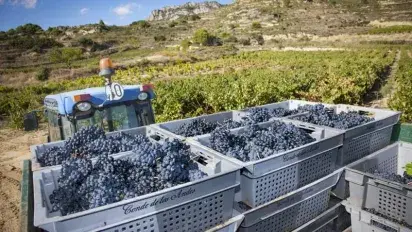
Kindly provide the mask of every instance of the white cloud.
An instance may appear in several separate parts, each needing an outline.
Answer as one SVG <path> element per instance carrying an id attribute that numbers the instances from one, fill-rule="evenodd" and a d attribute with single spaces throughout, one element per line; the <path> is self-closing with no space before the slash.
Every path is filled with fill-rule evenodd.
<path id="1" fill-rule="evenodd" d="M 133 12 L 133 9 L 142 7 L 136 3 L 127 3 L 129 4 L 120 5 L 114 8 L 113 11 L 113 12 L 119 16 L 123 16 L 134 13 Z"/>
<path id="2" fill-rule="evenodd" d="M 37 3 L 37 0 L 9 0 L 9 2 L 13 5 L 22 5 L 26 8 L 35 8 Z M 4 0 L 3 1 L 4 3 Z"/>
<path id="3" fill-rule="evenodd" d="M 0 5 L 3 5 L 5 1 L 6 0 L 0 0 Z"/>
<path id="4" fill-rule="evenodd" d="M 89 10 L 89 8 L 83 8 L 80 10 L 80 14 L 83 15 L 87 14 Z"/>

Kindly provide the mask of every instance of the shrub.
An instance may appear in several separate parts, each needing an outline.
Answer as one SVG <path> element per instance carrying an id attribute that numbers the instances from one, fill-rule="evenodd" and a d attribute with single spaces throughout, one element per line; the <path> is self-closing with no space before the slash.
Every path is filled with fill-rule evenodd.
<path id="1" fill-rule="evenodd" d="M 43 30 L 39 25 L 28 23 L 29 24 L 22 25 L 17 27 L 16 29 L 16 33 L 20 33 L 26 35 L 33 35 L 39 32 L 42 32 Z"/>
<path id="2" fill-rule="evenodd" d="M 145 20 L 141 20 L 133 22 L 129 25 L 132 26 L 136 26 L 141 29 L 148 28 L 152 25 L 151 24 Z"/>
<path id="3" fill-rule="evenodd" d="M 243 46 L 247 46 L 251 45 L 250 39 L 248 38 L 241 38 L 240 40 L 239 38 L 239 43 L 243 45 Z"/>
<path id="4" fill-rule="evenodd" d="M 44 38 L 25 36 L 19 36 L 14 38 L 9 42 L 9 46 L 12 46 L 13 48 L 26 49 L 30 49 L 36 47 L 40 49 L 45 49 L 55 47 L 60 47 L 63 45 L 52 39 L 48 38 Z"/>
<path id="5" fill-rule="evenodd" d="M 36 74 L 36 79 L 40 81 L 44 81 L 48 80 L 50 73 L 50 69 L 46 67 L 43 67 L 39 69 Z"/>
<path id="6" fill-rule="evenodd" d="M 190 47 L 191 43 L 188 39 L 186 39 L 182 41 L 180 46 L 182 46 L 180 47 L 184 50 L 186 50 Z"/>
<path id="7" fill-rule="evenodd" d="M 168 24 L 170 28 L 172 28 L 176 26 L 177 25 L 179 24 L 175 21 L 173 21 Z"/>
<path id="8" fill-rule="evenodd" d="M 410 25 L 397 25 L 393 26 L 377 28 L 370 29 L 368 32 L 368 34 L 385 34 L 402 33 L 411 33 L 412 31 L 412 26 Z"/>
<path id="9" fill-rule="evenodd" d="M 109 27 L 105 24 L 103 20 L 100 20 L 98 24 L 98 31 L 101 32 L 108 31 L 109 29 Z"/>
<path id="10" fill-rule="evenodd" d="M 82 50 L 78 48 L 64 48 L 60 49 L 53 49 L 49 54 L 49 59 L 51 62 L 58 63 L 64 63 L 69 67 L 71 67 L 72 62 L 81 58 L 82 54 Z"/>
<path id="11" fill-rule="evenodd" d="M 261 24 L 258 22 L 253 22 L 251 27 L 253 28 L 251 29 L 258 29 L 262 28 Z"/>
<path id="12" fill-rule="evenodd" d="M 166 37 L 162 35 L 156 35 L 158 36 L 154 36 L 154 40 L 157 42 L 166 41 Z"/>
<path id="13" fill-rule="evenodd" d="M 262 35 L 258 35 L 254 34 L 256 35 L 252 35 L 252 38 L 257 41 L 258 45 L 263 45 L 265 41 L 264 40 L 263 36 Z"/>
<path id="14" fill-rule="evenodd" d="M 83 37 L 79 39 L 78 42 L 81 46 L 86 47 L 90 47 L 94 45 L 95 43 L 92 39 Z"/>
<path id="15" fill-rule="evenodd" d="M 221 45 L 221 41 L 217 37 L 212 35 L 205 29 L 199 29 L 194 33 L 193 37 L 193 41 L 194 43 L 206 46 Z"/>
<path id="16" fill-rule="evenodd" d="M 197 14 L 193 15 L 191 15 L 187 18 L 191 21 L 194 21 L 199 20 L 202 18 L 198 15 Z"/>

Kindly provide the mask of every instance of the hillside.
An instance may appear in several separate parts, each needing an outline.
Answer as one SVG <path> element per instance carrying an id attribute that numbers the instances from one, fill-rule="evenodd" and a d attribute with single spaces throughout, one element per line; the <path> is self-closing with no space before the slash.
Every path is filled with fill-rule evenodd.
<path id="1" fill-rule="evenodd" d="M 371 44 L 403 44 L 412 42 L 412 33 L 392 33 L 390 27 L 388 32 L 379 33 L 371 33 L 371 30 L 382 26 L 405 25 L 412 17 L 412 5 L 410 1 L 402 0 L 389 1 L 369 0 L 308 0 L 304 1 L 288 0 L 238 0 L 232 4 L 222 5 L 216 2 L 209 2 L 198 4 L 190 3 L 180 6 L 167 7 L 153 11 L 149 17 L 150 21 L 137 21 L 128 26 L 108 26 L 103 23 L 99 24 L 41 29 L 35 29 L 33 34 L 22 28 L 0 33 L 0 84 L 9 86 L 42 82 L 44 72 L 50 80 L 63 80 L 96 74 L 98 59 L 103 56 L 111 56 L 119 67 L 135 66 L 148 61 L 157 63 L 178 62 L 189 62 L 193 60 L 205 60 L 235 53 L 239 50 L 282 49 L 286 47 L 338 47 Z M 192 44 L 188 52 L 181 53 L 182 40 L 192 40 L 193 32 L 204 27 L 214 38 L 213 45 L 224 45 L 207 47 Z M 68 60 L 58 56 L 53 60 L 50 55 L 52 51 L 59 55 L 64 48 L 68 48 L 65 52 L 79 53 Z M 401 26 L 406 32 L 411 31 L 407 26 Z M 45 72 L 40 67 L 47 67 Z"/>

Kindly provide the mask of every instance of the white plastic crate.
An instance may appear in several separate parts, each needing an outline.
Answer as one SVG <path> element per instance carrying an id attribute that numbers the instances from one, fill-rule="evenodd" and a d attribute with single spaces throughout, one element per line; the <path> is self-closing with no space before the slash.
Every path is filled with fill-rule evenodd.
<path id="1" fill-rule="evenodd" d="M 245 168 L 241 171 L 241 200 L 251 207 L 256 207 L 303 186 L 331 173 L 337 169 L 336 164 L 341 151 L 340 149 L 343 141 L 343 135 L 340 131 L 313 126 L 299 123 L 299 127 L 311 132 L 310 135 L 317 140 L 297 148 L 276 154 L 266 158 L 254 161 L 244 162 L 232 157 L 227 156 L 216 151 L 210 148 L 210 135 L 203 135 L 187 139 L 190 143 L 204 146 L 212 154 L 221 159 L 225 159 Z M 232 129 L 231 133 L 237 134 L 245 132 L 246 127 L 240 127 L 242 128 Z M 273 122 L 267 122 L 258 124 L 260 127 L 268 127 Z M 282 118 L 281 121 L 296 124 L 296 122 Z"/>
<path id="2" fill-rule="evenodd" d="M 361 208 L 351 205 L 349 202 L 345 201 L 342 203 L 345 205 L 346 209 L 351 215 L 351 231 L 354 232 L 412 232 L 412 229 L 406 227 L 376 215 L 363 210 Z"/>
<path id="3" fill-rule="evenodd" d="M 328 209 L 315 218 L 311 220 L 299 227 L 293 230 L 292 232 L 340 232 L 347 228 L 350 224 L 350 215 L 346 211 L 344 207 L 339 200 L 338 202 L 332 198 L 329 203 Z M 224 223 L 213 228 L 206 232 L 236 232 L 244 218 L 243 213 L 230 219 Z"/>
<path id="4" fill-rule="evenodd" d="M 339 163 L 343 166 L 346 165 L 389 145 L 393 127 L 399 120 L 400 112 L 387 110 L 355 106 L 341 104 L 335 105 L 321 103 L 321 104 L 334 109 L 336 113 L 354 111 L 356 111 L 362 114 L 367 114 L 375 119 L 374 121 L 345 130 L 340 130 L 344 132 L 343 153 L 342 159 Z M 300 106 L 308 104 L 313 105 L 320 103 L 296 100 L 291 100 L 281 103 L 288 109 L 296 109 Z M 297 115 L 286 117 L 293 120 Z"/>
<path id="5" fill-rule="evenodd" d="M 331 198 L 329 202 L 331 206 L 324 212 L 315 218 L 296 229 L 291 232 L 341 232 L 345 229 L 350 226 L 350 215 L 346 212 L 345 208 L 341 203 L 341 201 L 337 202 L 335 198 Z M 335 201 L 333 203 L 330 201 Z"/>
<path id="6" fill-rule="evenodd" d="M 230 119 L 237 122 L 241 122 L 243 117 L 244 113 L 239 111 L 230 111 L 226 112 L 222 112 L 208 115 L 204 115 L 196 117 L 178 120 L 171 121 L 152 125 L 154 127 L 158 128 L 165 134 L 171 136 L 177 137 L 181 139 L 185 139 L 185 137 L 180 135 L 175 134 L 175 131 L 181 126 L 186 123 L 189 123 L 197 119 L 203 119 L 207 122 L 217 123 L 221 123 L 225 120 Z"/>
<path id="7" fill-rule="evenodd" d="M 145 127 L 140 127 L 129 129 L 118 131 L 106 133 L 106 136 L 109 137 L 116 135 L 120 133 L 123 133 L 131 135 L 136 135 L 140 134 L 148 137 L 152 137 L 158 140 L 163 140 L 169 138 L 178 138 L 175 136 L 167 134 L 155 127 L 149 126 L 143 126 Z M 60 147 L 64 146 L 64 141 L 59 141 L 37 145 L 30 146 L 31 154 L 32 171 L 44 170 L 50 168 L 56 167 L 61 165 L 59 165 L 42 167 L 38 161 L 37 157 L 43 152 L 48 149 L 52 147 Z M 118 153 L 116 154 L 112 154 L 111 156 L 117 155 L 122 153 Z M 122 152 L 125 153 L 129 152 Z"/>
<path id="8" fill-rule="evenodd" d="M 350 197 L 346 200 L 352 205 L 364 209 L 373 209 L 385 216 L 400 221 L 404 221 L 412 226 L 412 186 L 380 178 L 372 174 L 376 170 L 383 172 L 388 172 L 403 175 L 404 170 L 403 167 L 408 163 L 412 162 L 412 144 L 402 142 L 398 142 L 391 145 L 357 161 L 350 165 L 346 168 L 345 178 L 349 183 Z"/>
<path id="9" fill-rule="evenodd" d="M 210 155 L 201 147 L 191 144 L 191 150 L 196 156 L 196 160 L 201 160 L 198 164 L 201 170 L 209 176 L 200 180 L 183 184 L 156 192 L 104 206 L 64 216 L 61 216 L 60 212 L 51 212 L 51 205 L 48 197 L 56 187 L 61 167 L 59 166 L 39 171 L 33 173 L 34 199 L 34 225 L 49 232 L 57 231 L 61 232 L 68 231 L 89 231 L 93 230 L 106 231 L 189 231 L 203 231 L 227 220 L 232 216 L 232 208 L 236 190 L 239 186 L 239 172 L 240 168 L 224 160 L 220 160 Z M 131 152 L 112 156 L 117 159 L 132 157 L 134 153 Z"/>
<path id="10" fill-rule="evenodd" d="M 328 209 L 330 196 L 329 195 L 331 189 L 337 182 L 341 174 L 343 169 L 339 169 L 331 174 L 299 189 L 277 198 L 272 201 L 253 209 L 243 212 L 237 209 L 237 205 L 235 203 L 235 209 L 243 213 L 245 217 L 239 228 L 239 232 L 247 232 L 251 231 L 258 232 L 265 232 L 269 231 L 276 232 L 290 231 L 296 229 L 320 215 Z"/>

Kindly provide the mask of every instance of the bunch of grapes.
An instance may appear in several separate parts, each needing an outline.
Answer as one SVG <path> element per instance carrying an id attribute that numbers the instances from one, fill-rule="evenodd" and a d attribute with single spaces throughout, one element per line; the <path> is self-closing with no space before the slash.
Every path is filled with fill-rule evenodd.
<path id="1" fill-rule="evenodd" d="M 96 126 L 89 126 L 81 129 L 65 142 L 63 147 L 52 147 L 37 156 L 38 161 L 42 167 L 57 165 L 62 164 L 62 162 L 72 157 L 81 157 L 90 159 L 98 156 L 103 153 L 114 154 L 121 152 L 130 151 L 136 146 L 142 143 L 146 143 L 149 141 L 147 137 L 140 135 L 131 136 L 122 132 L 116 134 L 111 137 L 106 137 L 103 130 Z"/>
<path id="2" fill-rule="evenodd" d="M 268 128 L 262 128 L 256 125 L 256 124 L 245 127 L 244 132 L 239 134 L 232 134 L 227 128 L 219 128 L 212 132 L 210 138 L 211 148 L 224 154 L 238 159 L 245 162 L 247 161 L 258 160 L 272 155 L 278 153 L 298 147 L 316 140 L 307 133 L 292 124 L 287 124 L 280 121 L 273 121 Z"/>
<path id="3" fill-rule="evenodd" d="M 315 105 L 307 105 L 299 107 L 298 110 L 300 112 L 307 112 L 307 114 L 295 117 L 293 118 L 298 120 L 315 124 L 340 129 L 347 129 L 370 122 L 374 120 L 374 118 L 369 117 L 362 115 L 357 112 L 353 111 L 347 112 L 340 112 L 338 115 L 332 108 L 328 108 L 321 104 Z"/>
<path id="4" fill-rule="evenodd" d="M 133 146 L 131 158 L 119 159 L 115 159 L 106 152 L 101 153 L 93 165 L 90 157 L 69 158 L 62 162 L 62 166 L 58 180 L 58 186 L 49 197 L 53 211 L 60 211 L 62 215 L 70 214 L 98 207 L 161 190 L 167 188 L 184 183 L 201 179 L 207 176 L 191 158 L 193 155 L 190 150 L 189 146 L 177 140 L 167 140 L 161 144 L 153 143 L 148 140 L 141 139 L 139 144 Z"/>
<path id="5" fill-rule="evenodd" d="M 402 175 L 394 174 L 396 173 L 383 172 L 376 170 L 372 173 L 376 176 L 380 178 L 388 180 L 398 182 L 396 183 L 407 184 L 412 185 L 412 176 L 407 174 L 406 170 Z"/>
<path id="6" fill-rule="evenodd" d="M 247 110 L 247 114 L 246 116 L 242 118 L 243 119 L 245 124 L 254 124 L 268 121 L 272 118 L 278 117 L 285 117 L 290 115 L 294 115 L 300 112 L 297 110 L 290 110 L 282 108 L 275 108 L 271 110 L 270 110 L 266 108 L 252 108 Z"/>
<path id="7" fill-rule="evenodd" d="M 216 128 L 223 127 L 231 129 L 240 127 L 245 125 L 244 123 L 240 122 L 234 121 L 231 119 L 225 119 L 222 123 L 216 122 L 209 122 L 204 119 L 195 119 L 187 123 L 184 123 L 175 130 L 174 133 L 182 136 L 189 137 L 206 134 L 210 133 L 216 129 Z"/>

